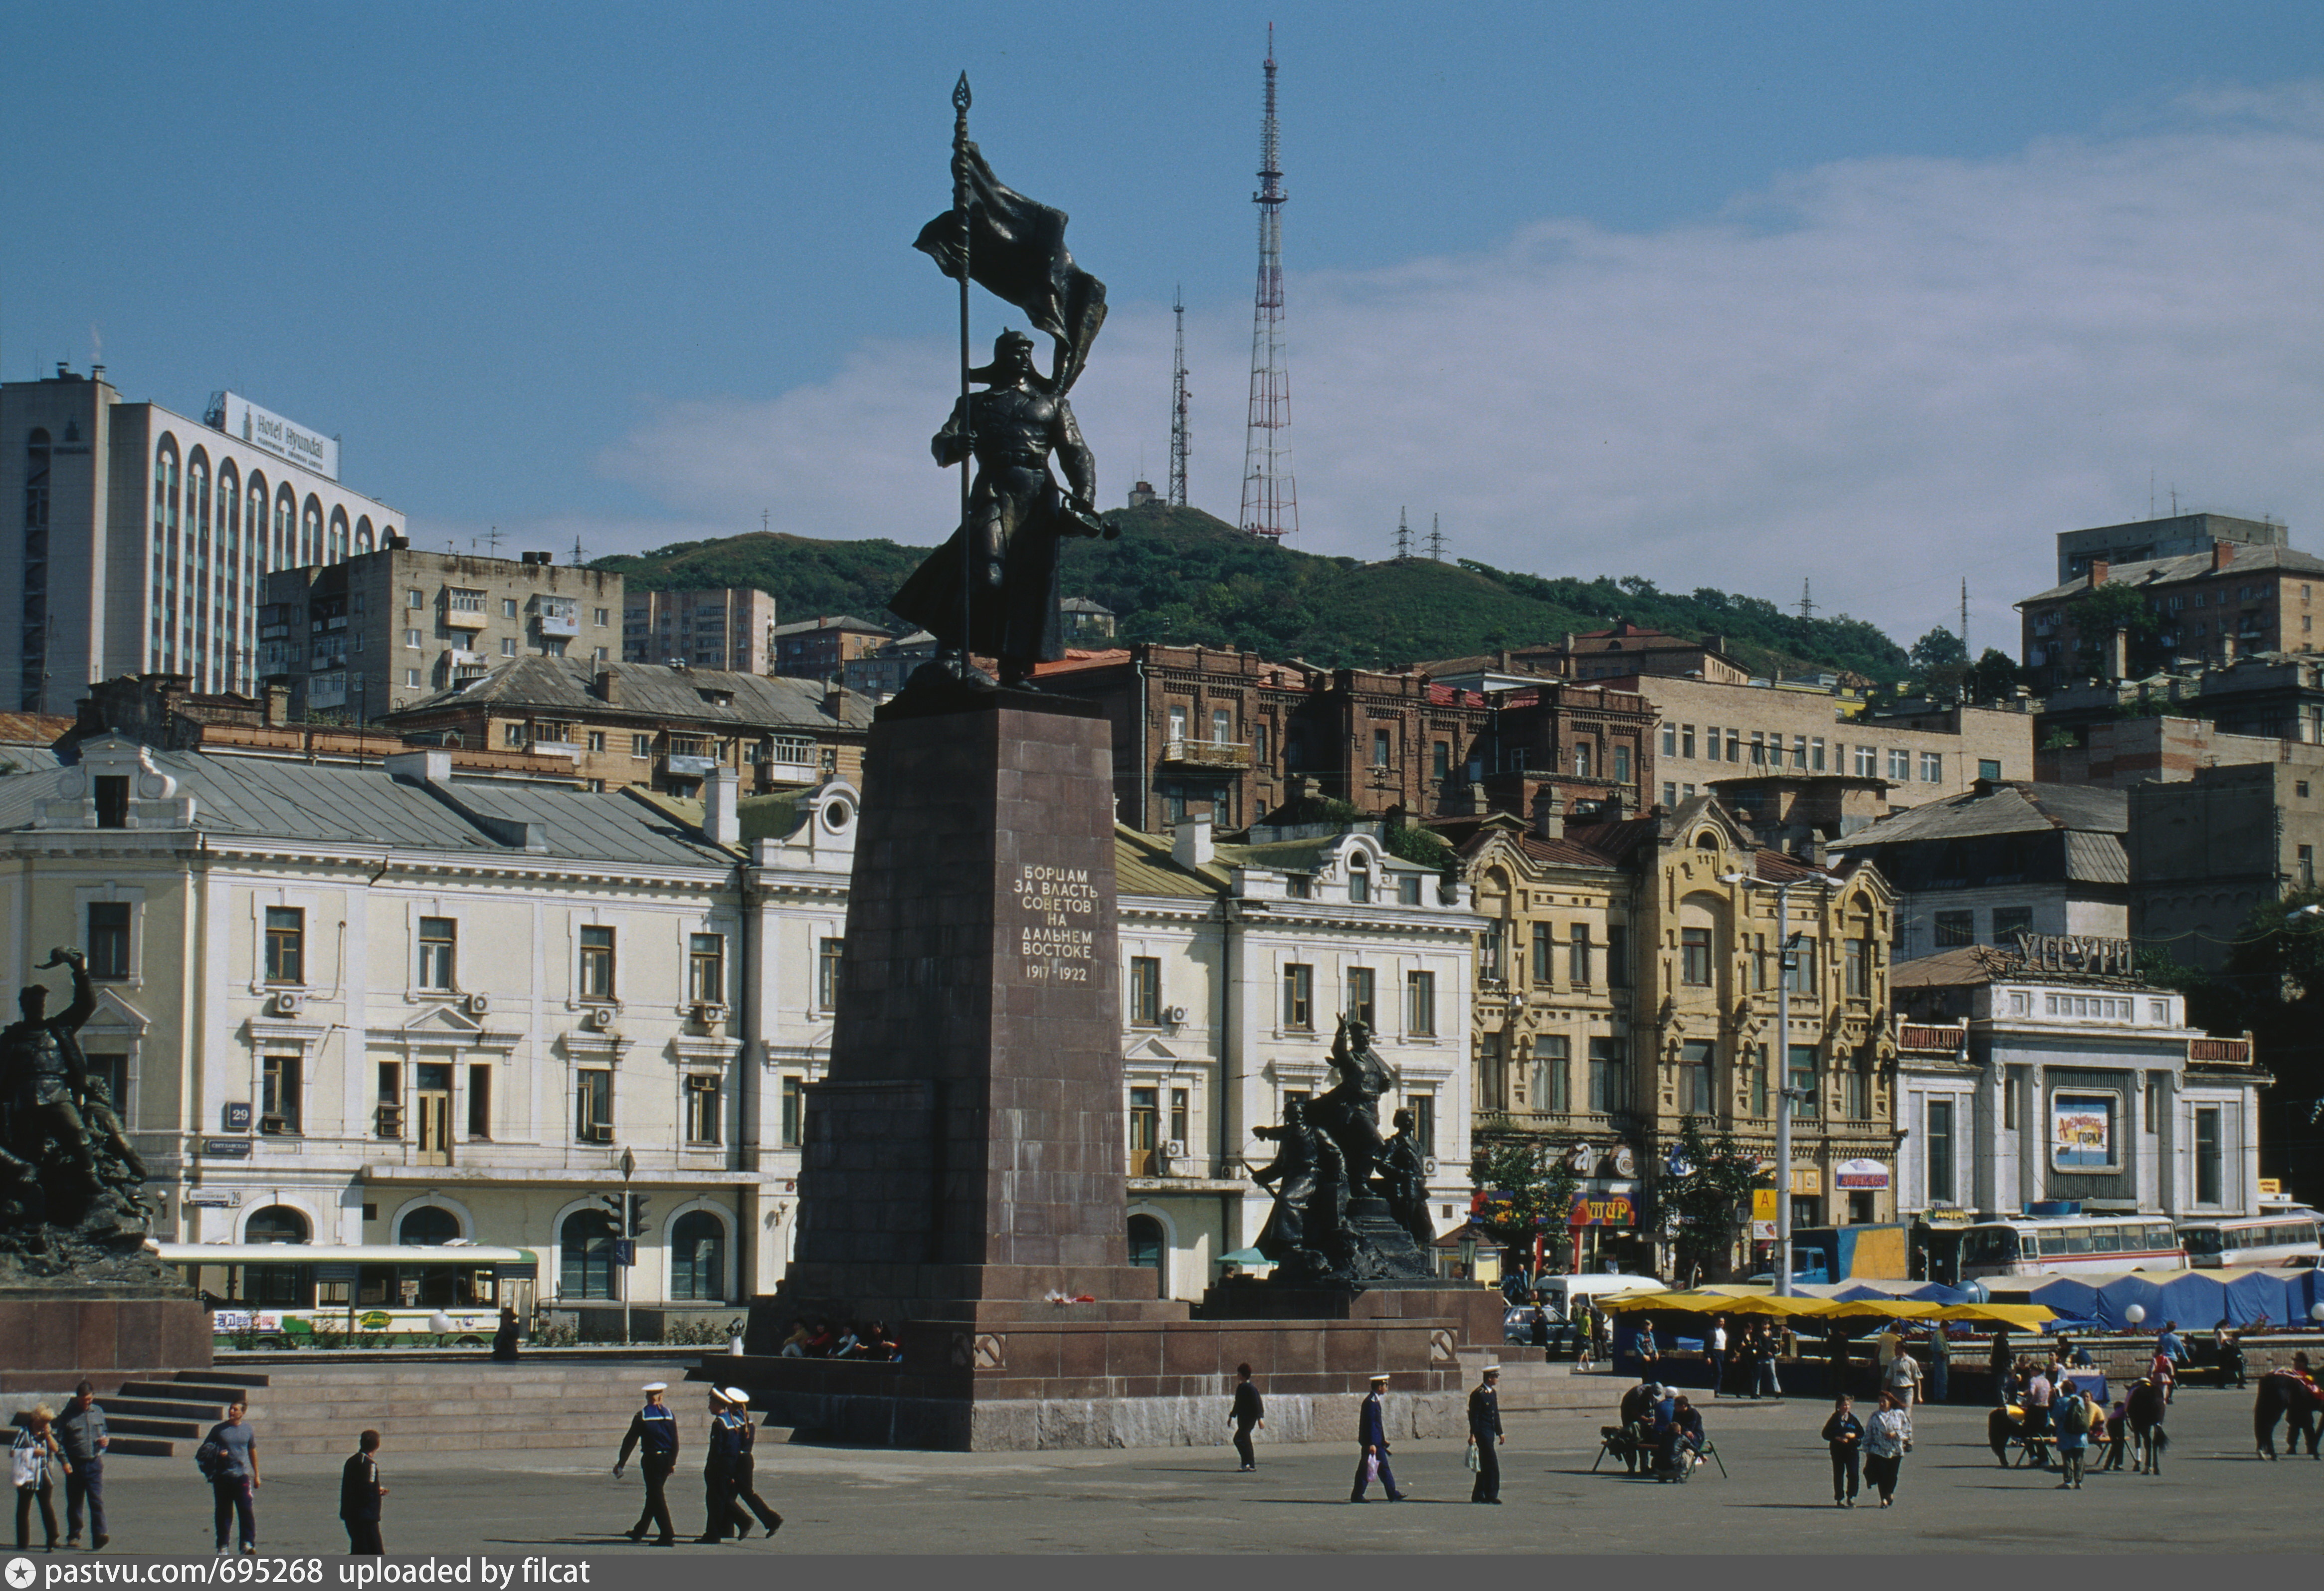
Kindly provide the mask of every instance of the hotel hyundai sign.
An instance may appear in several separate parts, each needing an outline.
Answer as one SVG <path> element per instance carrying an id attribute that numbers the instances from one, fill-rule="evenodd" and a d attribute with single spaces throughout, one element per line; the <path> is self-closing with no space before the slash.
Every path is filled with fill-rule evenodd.
<path id="1" fill-rule="evenodd" d="M 223 415 L 218 428 L 230 436 L 335 482 L 339 479 L 339 444 L 336 438 L 309 430 L 228 391 L 222 394 Z"/>

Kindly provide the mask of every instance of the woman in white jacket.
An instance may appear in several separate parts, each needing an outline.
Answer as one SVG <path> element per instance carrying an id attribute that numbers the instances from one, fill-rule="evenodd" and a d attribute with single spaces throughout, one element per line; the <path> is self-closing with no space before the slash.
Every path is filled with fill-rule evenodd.
<path id="1" fill-rule="evenodd" d="M 1894 1393 L 1883 1393 L 1878 1412 L 1868 1422 L 1864 1442 L 1866 1481 L 1877 1489 L 1882 1508 L 1891 1505 L 1904 1455 L 1911 1449 L 1913 1430 L 1909 1413 Z"/>

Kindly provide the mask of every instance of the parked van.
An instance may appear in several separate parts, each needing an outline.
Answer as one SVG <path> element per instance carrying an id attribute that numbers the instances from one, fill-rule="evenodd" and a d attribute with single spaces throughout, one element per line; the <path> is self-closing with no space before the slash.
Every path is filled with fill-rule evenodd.
<path id="1" fill-rule="evenodd" d="M 1578 1336 L 1578 1315 L 1591 1299 L 1621 1292 L 1661 1290 L 1665 1284 L 1655 1277 L 1630 1274 L 1603 1273 L 1542 1277 L 1537 1293 L 1550 1321 L 1550 1350 L 1553 1356 L 1572 1356 Z M 1520 1304 L 1505 1311 L 1505 1343 L 1530 1346 L 1532 1306 Z"/>

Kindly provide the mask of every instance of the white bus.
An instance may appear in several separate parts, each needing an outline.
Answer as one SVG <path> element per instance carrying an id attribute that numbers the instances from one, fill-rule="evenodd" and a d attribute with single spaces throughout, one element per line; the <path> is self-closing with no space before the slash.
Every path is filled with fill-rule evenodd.
<path id="1" fill-rule="evenodd" d="M 521 1320 L 530 1315 L 538 1272 L 538 1255 L 531 1250 L 461 1244 L 437 1246 L 163 1243 L 158 1246 L 161 1260 L 177 1269 L 213 1313 L 214 1335 L 221 1346 L 266 1348 L 316 1346 L 383 1347 L 438 1343 L 445 1335 L 435 1318 L 447 1317 L 453 1343 L 477 1347 L 490 1342 L 502 1306 L 515 1308 Z"/>
<path id="2" fill-rule="evenodd" d="M 1960 1279 L 2049 1273 L 2094 1273 L 2185 1268 L 2188 1257 L 2170 1220 L 2142 1216 L 2083 1215 L 2013 1218 L 1976 1223 L 1961 1230 Z"/>
<path id="3" fill-rule="evenodd" d="M 2235 1266 L 2315 1265 L 2324 1259 L 2324 1241 L 2319 1240 L 2319 1212 L 2307 1209 L 2273 1209 L 2256 1217 L 2180 1222 L 2177 1229 L 2194 1266 L 2211 1268 Z"/>

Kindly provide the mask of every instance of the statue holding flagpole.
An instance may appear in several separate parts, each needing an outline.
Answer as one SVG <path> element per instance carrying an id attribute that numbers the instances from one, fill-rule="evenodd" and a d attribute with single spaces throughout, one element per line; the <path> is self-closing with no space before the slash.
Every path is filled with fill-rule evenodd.
<path id="1" fill-rule="evenodd" d="M 964 467 L 960 523 L 950 539 L 922 564 L 890 602 L 891 612 L 928 630 L 938 641 L 937 675 L 970 684 L 1025 688 L 1035 666 L 1064 656 L 1058 575 L 1063 537 L 1115 538 L 1120 532 L 1095 515 L 1095 464 L 1066 399 L 1105 317 L 1104 286 L 1074 262 L 1063 240 L 1067 216 L 1006 188 L 967 136 L 968 85 L 964 73 L 954 91 L 954 203 L 924 227 L 915 244 L 961 285 L 961 396 L 931 446 L 939 465 Z M 997 338 L 991 364 L 971 369 L 968 284 L 973 281 L 1021 310 L 1055 342 L 1050 371 L 1038 370 L 1033 338 L 1011 328 Z M 999 682 L 973 666 L 978 653 L 999 660 Z M 1062 487 L 1049 471 L 1053 456 L 1065 473 Z"/>

